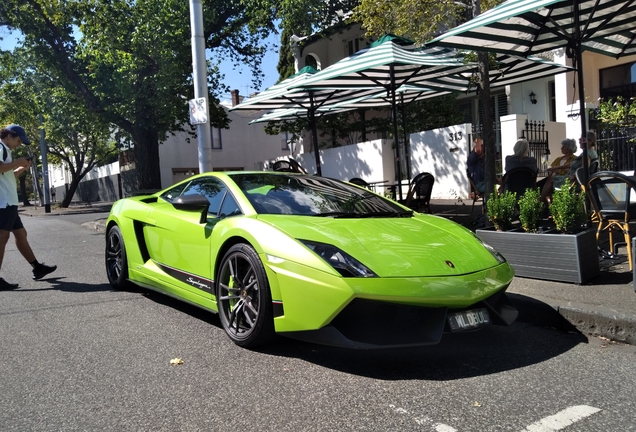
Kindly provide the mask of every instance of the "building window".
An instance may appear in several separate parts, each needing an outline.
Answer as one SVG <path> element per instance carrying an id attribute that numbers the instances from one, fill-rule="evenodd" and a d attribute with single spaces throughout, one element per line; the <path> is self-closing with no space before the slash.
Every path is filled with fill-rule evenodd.
<path id="1" fill-rule="evenodd" d="M 551 80 L 548 84 L 548 88 L 549 108 L 549 121 L 551 121 L 555 122 L 556 120 L 556 101 L 555 82 Z"/>
<path id="2" fill-rule="evenodd" d="M 351 55 L 355 53 L 360 50 L 359 43 L 359 39 L 357 38 L 351 39 L 353 40 L 348 41 L 348 55 Z"/>
<path id="3" fill-rule="evenodd" d="M 600 95 L 605 101 L 620 96 L 627 100 L 636 96 L 636 62 L 632 62 L 617 66 L 600 70 Z"/>
<path id="4" fill-rule="evenodd" d="M 211 133 L 212 149 L 221 150 L 222 148 L 222 130 L 220 129 L 215 128 L 211 127 Z"/>
<path id="5" fill-rule="evenodd" d="M 313 55 L 310 54 L 305 57 L 305 66 L 310 66 L 316 69 L 318 69 L 318 65 L 317 60 Z"/>
<path id="6" fill-rule="evenodd" d="M 281 150 L 290 150 L 290 144 L 289 140 L 288 135 L 286 132 L 283 137 L 281 139 Z"/>

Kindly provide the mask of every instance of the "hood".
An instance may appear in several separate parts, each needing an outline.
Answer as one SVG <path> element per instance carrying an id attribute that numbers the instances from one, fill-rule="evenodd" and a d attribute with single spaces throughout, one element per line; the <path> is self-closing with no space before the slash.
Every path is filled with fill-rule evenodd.
<path id="1" fill-rule="evenodd" d="M 420 215 L 409 218 L 340 218 L 273 215 L 259 215 L 259 220 L 272 225 L 295 239 L 311 240 L 336 246 L 361 262 L 382 277 L 416 277 L 449 276 L 472 273 L 498 265 L 497 260 L 485 249 L 475 235 L 460 225 L 442 218 L 428 215 Z"/>

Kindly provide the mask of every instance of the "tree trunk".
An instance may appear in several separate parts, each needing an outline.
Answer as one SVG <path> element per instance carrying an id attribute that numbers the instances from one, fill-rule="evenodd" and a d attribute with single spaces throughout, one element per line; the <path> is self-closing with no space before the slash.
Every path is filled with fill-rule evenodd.
<path id="1" fill-rule="evenodd" d="M 158 133 L 154 130 L 144 129 L 136 130 L 134 137 L 135 142 L 134 146 L 136 181 L 136 190 L 157 190 L 161 189 L 161 182 Z"/>
<path id="2" fill-rule="evenodd" d="M 73 197 L 78 189 L 78 185 L 80 180 L 79 178 L 73 178 L 72 177 L 71 182 L 68 186 L 65 197 L 64 198 L 61 204 L 62 209 L 63 208 L 68 208 L 68 207 L 72 201 Z"/>
<path id="3" fill-rule="evenodd" d="M 26 181 L 27 177 L 26 173 L 21 173 L 23 174 L 18 177 L 20 188 L 20 193 L 22 200 L 24 206 L 29 206 L 33 205 L 30 202 L 28 198 L 28 194 L 26 186 Z"/>

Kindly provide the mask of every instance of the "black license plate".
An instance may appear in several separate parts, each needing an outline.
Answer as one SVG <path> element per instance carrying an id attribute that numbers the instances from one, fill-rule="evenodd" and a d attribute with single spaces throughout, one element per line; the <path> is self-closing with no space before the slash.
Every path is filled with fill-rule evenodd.
<path id="1" fill-rule="evenodd" d="M 451 331 L 459 331 L 473 329 L 484 326 L 490 325 L 491 321 L 487 310 L 483 308 L 481 309 L 477 309 L 465 311 L 449 314 L 447 318 L 451 329 Z"/>

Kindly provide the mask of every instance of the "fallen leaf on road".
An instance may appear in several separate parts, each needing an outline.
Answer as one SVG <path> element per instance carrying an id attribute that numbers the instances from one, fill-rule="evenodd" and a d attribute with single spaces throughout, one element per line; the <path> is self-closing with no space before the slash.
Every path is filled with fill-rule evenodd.
<path id="1" fill-rule="evenodd" d="M 182 359 L 180 358 L 173 358 L 175 359 L 171 359 L 170 362 L 171 365 L 180 365 L 184 363 Z"/>
<path id="2" fill-rule="evenodd" d="M 473 406 L 477 407 L 481 407 L 483 405 L 477 401 L 475 401 Z"/>

